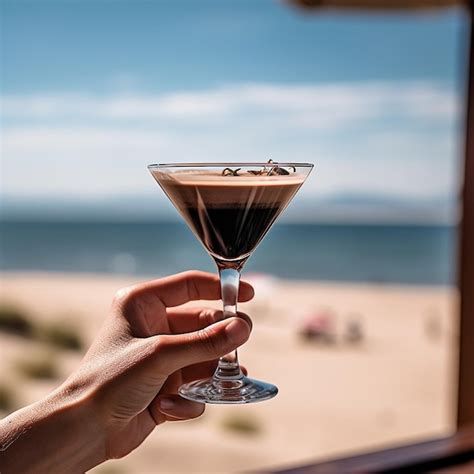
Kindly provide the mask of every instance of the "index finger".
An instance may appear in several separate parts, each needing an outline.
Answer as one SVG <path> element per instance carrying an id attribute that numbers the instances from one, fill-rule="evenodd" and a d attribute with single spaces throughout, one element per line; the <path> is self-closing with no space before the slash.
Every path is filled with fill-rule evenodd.
<path id="1" fill-rule="evenodd" d="M 152 295 L 156 297 L 167 307 L 178 306 L 190 301 L 199 300 L 218 300 L 221 298 L 219 276 L 210 273 L 193 270 L 181 273 L 167 277 L 143 283 L 134 287 L 134 293 L 140 295 Z M 243 302 L 248 301 L 254 297 L 254 290 L 248 282 L 241 281 L 239 291 L 239 301 Z"/>

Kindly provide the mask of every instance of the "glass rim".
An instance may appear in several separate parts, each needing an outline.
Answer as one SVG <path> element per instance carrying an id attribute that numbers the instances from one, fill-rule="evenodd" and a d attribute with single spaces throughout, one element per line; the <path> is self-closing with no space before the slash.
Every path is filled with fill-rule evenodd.
<path id="1" fill-rule="evenodd" d="M 274 165 L 280 167 L 312 168 L 315 166 L 311 163 L 285 162 L 276 162 L 272 163 L 264 162 L 213 162 L 215 163 L 207 162 L 195 162 L 197 163 L 188 162 L 186 163 L 158 163 L 150 164 L 146 167 L 149 169 L 172 168 L 186 168 L 225 167 L 262 167 Z"/>

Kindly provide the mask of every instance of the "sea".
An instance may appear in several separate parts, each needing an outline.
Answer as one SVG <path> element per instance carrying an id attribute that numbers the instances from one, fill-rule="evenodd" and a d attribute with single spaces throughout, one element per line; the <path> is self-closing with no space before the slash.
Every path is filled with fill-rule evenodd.
<path id="1" fill-rule="evenodd" d="M 395 283 L 413 285 L 454 285 L 456 280 L 457 235 L 456 226 L 440 225 L 295 224 L 275 224 L 246 264 L 245 272 L 270 274 L 285 279 L 296 279 L 375 283 L 384 284 Z M 80 221 L 68 222 L 58 221 L 0 221 L 0 270 L 17 271 L 74 272 L 118 274 L 157 277 L 189 269 L 216 270 L 212 260 L 183 222 L 128 222 Z"/>

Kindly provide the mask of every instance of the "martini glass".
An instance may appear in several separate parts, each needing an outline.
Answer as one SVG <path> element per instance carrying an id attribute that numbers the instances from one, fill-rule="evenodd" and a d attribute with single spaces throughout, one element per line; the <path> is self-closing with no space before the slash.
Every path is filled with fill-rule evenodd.
<path id="1" fill-rule="evenodd" d="M 197 163 L 153 164 L 148 166 L 150 172 L 200 241 L 217 265 L 220 277 L 224 319 L 236 315 L 240 276 L 242 268 L 256 247 L 305 181 L 314 165 L 303 163 L 270 163 Z M 179 394 L 184 398 L 202 403 L 231 404 L 251 403 L 270 399 L 278 393 L 277 387 L 271 384 L 246 377 L 240 369 L 237 350 L 220 359 L 214 377 L 191 382 L 180 387 Z"/>

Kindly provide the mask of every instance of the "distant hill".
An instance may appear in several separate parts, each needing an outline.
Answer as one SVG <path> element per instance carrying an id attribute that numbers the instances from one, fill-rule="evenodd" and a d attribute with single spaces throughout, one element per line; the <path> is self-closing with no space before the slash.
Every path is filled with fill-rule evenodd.
<path id="1" fill-rule="evenodd" d="M 300 200 L 299 206 L 294 208 L 289 218 L 293 220 L 310 221 L 355 222 L 381 222 L 434 223 L 456 223 L 459 215 L 457 202 L 450 197 L 416 198 L 352 192 L 325 196 L 313 201 L 306 200 Z"/>

